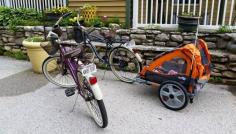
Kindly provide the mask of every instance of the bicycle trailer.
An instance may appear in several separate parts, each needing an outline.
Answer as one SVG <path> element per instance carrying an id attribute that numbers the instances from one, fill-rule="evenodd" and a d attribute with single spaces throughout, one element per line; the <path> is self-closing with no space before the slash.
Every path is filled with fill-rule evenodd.
<path id="1" fill-rule="evenodd" d="M 141 79 L 149 82 L 154 83 L 160 84 L 160 87 L 158 91 L 161 102 L 169 109 L 174 110 L 178 110 L 182 109 L 187 105 L 189 100 L 192 104 L 193 98 L 198 91 L 203 88 L 203 87 L 210 77 L 210 72 L 211 60 L 207 45 L 202 39 L 198 39 L 194 45 L 194 43 L 186 44 L 171 51 L 166 52 L 161 54 L 154 58 L 152 62 L 148 65 L 143 67 L 139 75 Z"/>

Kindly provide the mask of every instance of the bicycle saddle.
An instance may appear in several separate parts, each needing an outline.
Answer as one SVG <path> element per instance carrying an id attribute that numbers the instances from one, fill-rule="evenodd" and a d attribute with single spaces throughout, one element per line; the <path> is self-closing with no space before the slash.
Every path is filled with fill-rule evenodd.
<path id="1" fill-rule="evenodd" d="M 76 48 L 76 49 L 71 50 L 65 53 L 64 57 L 67 58 L 75 57 L 79 55 L 81 53 L 81 49 L 80 48 Z"/>
<path id="2" fill-rule="evenodd" d="M 116 33 L 112 31 L 108 31 L 110 32 L 101 32 L 101 34 L 105 39 L 110 40 L 114 39 L 116 35 Z"/>

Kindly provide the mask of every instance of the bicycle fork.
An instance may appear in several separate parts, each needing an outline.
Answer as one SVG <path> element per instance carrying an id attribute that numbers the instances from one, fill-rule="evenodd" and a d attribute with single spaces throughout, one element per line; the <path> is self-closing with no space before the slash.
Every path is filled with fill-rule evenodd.
<path id="1" fill-rule="evenodd" d="M 88 80 L 91 87 L 91 89 L 93 93 L 96 100 L 102 100 L 103 98 L 103 96 L 100 88 L 98 84 L 96 76 L 94 76 L 90 74 L 84 77 L 87 79 L 87 82 Z"/>
<path id="2" fill-rule="evenodd" d="M 138 51 L 131 49 L 133 48 L 127 47 L 126 46 L 127 49 L 134 53 L 135 56 L 140 63 L 144 62 L 143 61 L 141 57 L 138 52 Z"/>

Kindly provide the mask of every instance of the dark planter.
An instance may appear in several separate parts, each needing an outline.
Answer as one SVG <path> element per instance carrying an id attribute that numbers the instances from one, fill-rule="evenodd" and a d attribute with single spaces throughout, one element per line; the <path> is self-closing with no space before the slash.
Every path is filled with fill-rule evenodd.
<path id="1" fill-rule="evenodd" d="M 178 16 L 178 19 L 179 29 L 185 32 L 192 32 L 197 30 L 198 22 L 199 17 L 190 17 L 182 16 Z"/>
<path id="2" fill-rule="evenodd" d="M 63 14 L 59 14 L 48 12 L 49 13 L 46 12 L 45 14 L 46 20 L 50 20 L 48 21 L 53 20 L 58 20 L 62 15 Z"/>

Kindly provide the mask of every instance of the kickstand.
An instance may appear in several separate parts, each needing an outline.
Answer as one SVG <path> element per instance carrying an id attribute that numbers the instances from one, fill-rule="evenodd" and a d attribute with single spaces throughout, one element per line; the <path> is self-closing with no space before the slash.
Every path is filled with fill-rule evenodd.
<path id="1" fill-rule="evenodd" d="M 74 112 L 75 107 L 78 99 L 79 93 L 78 93 L 75 100 L 73 107 L 71 112 Z"/>
<path id="2" fill-rule="evenodd" d="M 105 76 L 105 74 L 107 70 L 104 70 L 103 77 L 102 75 L 102 80 L 104 80 Z"/>

